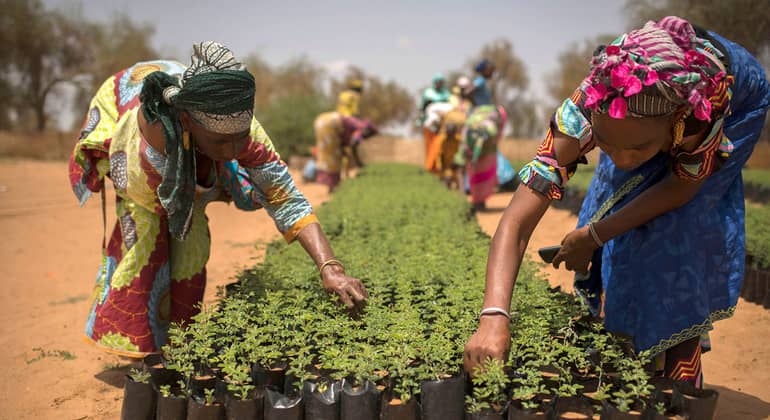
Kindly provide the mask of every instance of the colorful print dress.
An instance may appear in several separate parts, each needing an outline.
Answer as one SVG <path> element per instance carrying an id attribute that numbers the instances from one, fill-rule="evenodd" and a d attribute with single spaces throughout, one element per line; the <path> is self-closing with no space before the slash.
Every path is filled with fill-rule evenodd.
<path id="1" fill-rule="evenodd" d="M 726 70 L 728 76 L 711 99 L 713 124 L 703 142 L 692 152 L 677 150 L 659 154 L 635 169 L 626 171 L 616 168 L 611 159 L 602 153 L 580 213 L 578 227 L 585 226 L 617 211 L 647 189 L 671 174 L 689 180 L 705 180 L 697 195 L 687 204 L 611 240 L 595 252 L 589 276 L 576 275 L 575 288 L 589 303 L 595 312 L 599 312 L 600 298 L 604 293 L 605 324 L 608 330 L 632 337 L 636 351 L 658 354 L 703 335 L 713 328 L 712 322 L 731 316 L 736 306 L 743 278 L 745 257 L 744 202 L 741 171 L 759 138 L 770 101 L 770 88 L 761 66 L 745 49 L 713 33 L 698 32 L 700 48 L 719 60 L 713 68 Z M 574 173 L 578 163 L 586 163 L 585 157 L 571 165 L 559 166 L 553 144 L 553 131 L 557 130 L 579 142 L 583 155 L 595 147 L 590 120 L 590 111 L 585 106 L 584 83 L 555 113 L 544 141 L 538 150 L 536 158 L 520 171 L 522 183 L 552 199 L 561 199 L 566 182 Z"/>
<path id="2" fill-rule="evenodd" d="M 458 150 L 460 146 L 460 139 L 462 135 L 466 119 L 466 113 L 463 109 L 453 108 L 441 117 L 440 128 L 436 137 L 435 144 L 427 159 L 431 166 L 426 169 L 444 178 L 452 178 L 456 177 L 457 171 L 453 162 Z"/>
<path id="3" fill-rule="evenodd" d="M 319 115 L 314 122 L 314 131 L 316 139 L 317 161 L 317 176 L 316 181 L 327 186 L 334 187 L 340 182 L 345 147 L 355 145 L 363 140 L 365 132 L 370 132 L 374 130 L 374 126 L 366 120 L 344 115 L 339 112 L 326 112 Z"/>
<path id="4" fill-rule="evenodd" d="M 472 204 L 481 204 L 497 191 L 498 182 L 497 173 L 497 154 L 498 142 L 502 137 L 504 128 L 507 121 L 507 115 L 503 107 L 491 105 L 480 105 L 471 109 L 466 122 L 462 140 L 455 158 L 456 164 L 466 167 Z"/>
<path id="5" fill-rule="evenodd" d="M 161 180 L 166 157 L 144 140 L 138 129 L 139 96 L 144 77 L 155 70 L 179 75 L 185 70 L 181 64 L 168 61 L 152 61 L 137 64 L 114 75 L 104 82 L 93 99 L 78 142 L 70 160 L 69 175 L 73 190 L 82 205 L 94 191 L 104 193 L 104 177 L 112 179 L 116 195 L 117 222 L 104 246 L 103 260 L 98 272 L 85 331 L 87 340 L 103 350 L 130 357 L 139 357 L 159 350 L 166 342 L 170 322 L 185 323 L 198 312 L 206 284 L 206 265 L 209 255 L 210 239 L 205 208 L 207 203 L 220 199 L 234 202 L 242 210 L 266 209 L 285 238 L 291 242 L 302 228 L 317 221 L 307 200 L 296 188 L 285 164 L 281 160 L 264 130 L 255 119 L 251 126 L 251 139 L 233 161 L 215 162 L 209 175 L 197 189 L 190 231 L 186 240 L 178 241 L 169 233 L 167 216 L 155 192 Z"/>

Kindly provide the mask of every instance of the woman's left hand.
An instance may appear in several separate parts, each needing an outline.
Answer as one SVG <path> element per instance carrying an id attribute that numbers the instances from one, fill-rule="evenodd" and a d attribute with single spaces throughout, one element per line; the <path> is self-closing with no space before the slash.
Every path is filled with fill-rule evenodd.
<path id="1" fill-rule="evenodd" d="M 580 273 L 587 273 L 589 265 L 594 253 L 598 246 L 591 235 L 588 226 L 584 226 L 571 232 L 562 240 L 561 249 L 553 259 L 553 267 L 558 268 L 563 261 L 566 269 Z"/>
<path id="2" fill-rule="evenodd" d="M 349 310 L 360 309 L 365 304 L 368 294 L 363 284 L 359 279 L 351 277 L 345 274 L 344 269 L 338 265 L 330 265 L 325 267 L 321 275 L 324 289 L 330 292 L 336 293 L 339 297 L 341 302 L 346 305 Z"/>

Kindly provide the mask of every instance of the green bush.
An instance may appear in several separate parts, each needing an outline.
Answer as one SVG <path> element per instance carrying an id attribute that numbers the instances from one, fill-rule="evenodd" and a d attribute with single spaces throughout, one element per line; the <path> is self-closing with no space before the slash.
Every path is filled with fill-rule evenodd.
<path id="1" fill-rule="evenodd" d="M 766 169 L 745 169 L 742 171 L 745 184 L 755 184 L 762 187 L 766 189 L 770 189 L 770 170 Z"/>
<path id="2" fill-rule="evenodd" d="M 753 267 L 766 270 L 770 269 L 770 207 L 751 204 L 747 202 L 746 213 L 746 251 L 750 258 Z"/>
<path id="3" fill-rule="evenodd" d="M 588 190 L 588 188 L 593 177 L 595 169 L 595 165 L 578 165 L 578 168 L 576 172 L 573 176 L 568 182 L 568 188 L 575 189 L 585 194 Z"/>
<path id="4" fill-rule="evenodd" d="M 314 125 L 315 118 L 322 112 L 331 110 L 331 106 L 326 98 L 320 95 L 288 95 L 273 100 L 262 110 L 257 110 L 257 117 L 271 138 L 277 150 L 285 160 L 294 155 L 309 155 L 310 147 L 315 144 Z"/>

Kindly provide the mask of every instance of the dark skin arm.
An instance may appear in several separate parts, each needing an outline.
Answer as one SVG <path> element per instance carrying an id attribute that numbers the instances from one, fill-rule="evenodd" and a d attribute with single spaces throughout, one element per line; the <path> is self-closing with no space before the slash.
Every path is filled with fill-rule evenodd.
<path id="1" fill-rule="evenodd" d="M 340 301 L 350 309 L 362 306 L 368 296 L 361 280 L 346 275 L 344 268 L 339 265 L 327 265 L 320 274 L 322 279 L 323 286 L 327 291 L 336 293 L 339 297 Z M 319 269 L 324 262 L 334 258 L 332 249 L 319 224 L 313 223 L 300 230 L 297 239 Z M 165 142 L 160 124 L 149 124 L 144 117 L 143 113 L 139 111 L 139 128 L 146 141 L 154 148 L 162 153 L 165 151 Z M 203 130 L 199 127 L 193 126 L 188 118 L 184 118 L 183 125 L 188 129 Z M 234 144 L 233 150 L 239 149 Z"/>
<path id="2" fill-rule="evenodd" d="M 503 215 L 491 244 L 487 267 L 484 307 L 498 307 L 509 310 L 513 289 L 525 250 L 532 233 L 550 204 L 550 199 L 539 193 L 525 187 L 517 190 Z M 654 218 L 689 202 L 696 194 L 702 183 L 685 181 L 672 174 L 640 195 L 623 208 L 595 225 L 599 237 L 604 241 L 643 224 Z M 486 315 L 481 317 L 478 329 L 465 346 L 464 357 L 464 368 L 469 374 L 487 358 L 505 359 L 510 345 L 510 321 L 502 315 Z M 558 266 L 557 261 L 565 261 L 568 269 L 586 271 L 596 245 L 586 227 L 569 233 L 562 242 L 562 251 L 556 256 L 561 260 L 554 260 L 554 265 Z M 579 157 L 579 141 L 559 133 L 554 133 L 554 145 L 560 165 L 565 166 Z"/>
<path id="3" fill-rule="evenodd" d="M 499 307 L 507 310 L 510 306 L 513 289 L 523 256 L 532 233 L 550 204 L 550 199 L 526 187 L 522 187 L 517 190 L 502 216 L 492 241 L 487 263 L 484 307 Z M 488 315 L 481 317 L 478 329 L 465 346 L 464 357 L 465 372 L 472 373 L 474 368 L 488 358 L 504 359 L 510 347 L 510 339 L 509 320 L 503 315 Z"/>
<path id="4" fill-rule="evenodd" d="M 683 179 L 670 172 L 665 179 L 649 188 L 616 212 L 594 224 L 595 231 L 602 242 L 606 242 L 631 230 L 647 223 L 656 217 L 681 207 L 694 198 L 703 184 L 705 180 L 693 181 Z M 552 262 L 557 269 L 563 260 L 567 269 L 583 273 L 588 272 L 588 266 L 594 251 L 598 247 L 587 226 L 576 230 L 567 235 L 562 242 L 562 248 Z M 670 119 L 664 117 L 658 120 L 646 130 L 627 127 L 628 131 L 621 130 L 615 133 L 615 137 L 624 137 L 627 133 L 654 131 L 650 136 L 654 139 L 662 139 L 658 150 L 669 151 L 671 139 L 664 139 L 670 130 L 666 126 L 679 118 L 679 114 Z M 705 127 L 698 132 L 683 138 L 682 151 L 691 152 L 704 140 L 708 128 Z M 617 153 L 617 148 L 609 144 L 612 140 L 599 135 L 599 128 L 605 129 L 604 133 L 610 133 L 612 128 L 600 125 L 594 127 L 594 136 L 601 148 Z M 577 141 L 567 142 L 556 143 L 570 154 L 579 153 Z M 626 160 L 621 156 L 616 155 L 615 159 Z M 597 118 L 598 123 L 609 120 Z"/>
<path id="5" fill-rule="evenodd" d="M 344 268 L 336 264 L 332 264 L 324 267 L 320 274 L 323 282 L 323 286 L 327 291 L 336 293 L 339 297 L 340 301 L 350 309 L 363 306 L 368 295 L 363 285 L 360 280 L 346 275 Z M 297 239 L 308 254 L 314 261 L 319 270 L 324 262 L 335 258 L 330 245 L 322 230 L 321 226 L 317 223 L 313 223 L 300 230 Z"/>
<path id="6" fill-rule="evenodd" d="M 500 221 L 492 240 L 487 262 L 485 291 L 483 308 L 496 307 L 509 310 L 514 286 L 530 237 L 550 205 L 551 200 L 542 194 L 522 185 L 514 194 Z M 471 376 L 475 368 L 489 358 L 504 360 L 510 348 L 510 327 L 508 318 L 501 314 L 481 316 L 477 331 L 468 341 L 464 350 L 464 369 Z M 576 139 L 556 134 L 554 138 L 555 146 L 566 164 L 577 159 L 580 151 Z"/>
<path id="7" fill-rule="evenodd" d="M 682 179 L 671 172 L 665 179 L 643 192 L 618 211 L 595 223 L 594 227 L 599 238 L 604 242 L 621 235 L 648 222 L 656 217 L 676 209 L 689 202 L 698 192 L 704 181 L 690 181 Z M 557 268 L 564 261 L 566 269 L 582 273 L 586 273 L 594 251 L 598 246 L 589 232 L 588 227 L 584 226 L 568 234 L 562 241 L 562 248 L 553 260 L 553 266 Z"/>

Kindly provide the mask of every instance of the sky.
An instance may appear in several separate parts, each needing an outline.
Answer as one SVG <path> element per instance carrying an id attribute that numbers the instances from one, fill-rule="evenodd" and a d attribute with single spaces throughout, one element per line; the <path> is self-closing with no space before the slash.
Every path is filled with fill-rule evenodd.
<path id="1" fill-rule="evenodd" d="M 557 56 L 574 41 L 581 41 L 603 33 L 618 34 L 624 31 L 623 0 L 494 1 L 490 0 L 439 1 L 427 0 L 352 1 L 348 0 L 309 1 L 219 0 L 215 1 L 143 0 L 117 1 L 93 0 L 42 0 L 47 6 L 64 10 L 78 8 L 87 19 L 105 20 L 122 11 L 136 21 L 150 23 L 156 27 L 152 45 L 166 57 L 187 62 L 192 43 L 205 40 L 217 40 L 232 49 L 237 57 L 256 53 L 275 66 L 302 55 L 323 66 L 332 75 L 340 75 L 349 63 L 387 80 L 394 80 L 417 94 L 420 88 L 427 86 L 434 72 L 461 68 L 484 44 L 501 37 L 511 39 L 515 53 L 526 63 L 532 96 L 545 95 L 545 78 L 556 69 Z"/>

